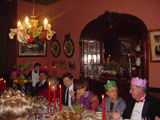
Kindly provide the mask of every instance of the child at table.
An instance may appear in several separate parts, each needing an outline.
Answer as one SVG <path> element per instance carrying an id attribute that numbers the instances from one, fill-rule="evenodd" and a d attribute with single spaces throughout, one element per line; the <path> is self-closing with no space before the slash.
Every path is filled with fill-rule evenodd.
<path id="1" fill-rule="evenodd" d="M 117 111 L 119 110 L 121 115 L 122 115 L 124 110 L 125 110 L 126 106 L 126 102 L 121 98 L 118 97 L 118 89 L 115 81 L 112 81 L 108 80 L 106 84 L 105 83 L 104 87 L 106 91 L 107 96 L 108 95 L 105 99 L 104 102 L 105 100 L 105 111 Z M 98 111 L 102 111 L 102 104 L 98 107 Z"/>

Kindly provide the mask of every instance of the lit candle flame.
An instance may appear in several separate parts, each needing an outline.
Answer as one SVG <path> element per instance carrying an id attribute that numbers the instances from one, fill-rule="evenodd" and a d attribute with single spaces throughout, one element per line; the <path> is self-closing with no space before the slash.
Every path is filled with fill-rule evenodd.
<path id="1" fill-rule="evenodd" d="M 59 85 L 59 88 L 61 88 L 61 85 Z"/>
<path id="2" fill-rule="evenodd" d="M 46 17 L 44 20 L 44 25 L 47 25 L 48 23 L 48 21 Z"/>
<path id="3" fill-rule="evenodd" d="M 127 55 L 130 57 L 130 54 Z"/>
<path id="4" fill-rule="evenodd" d="M 102 95 L 102 100 L 104 97 L 104 95 Z"/>
<path id="5" fill-rule="evenodd" d="M 22 26 L 21 25 L 21 21 L 19 20 L 17 24 L 18 27 Z"/>
<path id="6" fill-rule="evenodd" d="M 31 24 L 27 25 L 30 27 L 28 28 L 31 28 Z"/>
<path id="7" fill-rule="evenodd" d="M 27 25 L 29 23 L 29 19 L 26 15 L 25 22 Z"/>

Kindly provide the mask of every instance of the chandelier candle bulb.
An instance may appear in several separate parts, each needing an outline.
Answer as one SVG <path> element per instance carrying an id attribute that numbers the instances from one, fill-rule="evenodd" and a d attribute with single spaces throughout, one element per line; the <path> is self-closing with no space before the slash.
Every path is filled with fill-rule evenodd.
<path id="1" fill-rule="evenodd" d="M 21 25 L 21 21 L 19 20 L 17 24 L 18 29 Z"/>
<path id="2" fill-rule="evenodd" d="M 25 21 L 26 25 L 27 24 L 29 23 L 29 19 L 28 16 L 26 16 Z"/>
<path id="3" fill-rule="evenodd" d="M 47 30 L 48 26 L 48 22 L 47 18 L 45 18 L 44 23 L 44 30 Z"/>

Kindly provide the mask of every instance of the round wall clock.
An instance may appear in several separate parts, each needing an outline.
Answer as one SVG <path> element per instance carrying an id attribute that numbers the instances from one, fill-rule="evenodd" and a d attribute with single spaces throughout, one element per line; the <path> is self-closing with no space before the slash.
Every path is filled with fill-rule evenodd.
<path id="1" fill-rule="evenodd" d="M 52 54 L 54 57 L 58 57 L 60 54 L 60 45 L 58 41 L 59 40 L 53 40 L 52 44 L 51 45 L 51 50 Z"/>
<path id="2" fill-rule="evenodd" d="M 72 57 L 74 53 L 74 46 L 73 42 L 70 37 L 70 34 L 66 35 L 65 34 L 65 39 L 63 44 L 63 48 L 64 52 L 67 57 Z"/>

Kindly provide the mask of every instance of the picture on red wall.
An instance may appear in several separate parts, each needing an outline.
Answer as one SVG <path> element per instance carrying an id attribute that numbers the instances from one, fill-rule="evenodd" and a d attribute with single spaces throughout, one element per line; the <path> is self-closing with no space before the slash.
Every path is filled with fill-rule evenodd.
<path id="1" fill-rule="evenodd" d="M 68 62 L 68 66 L 70 70 L 74 70 L 76 67 L 75 62 Z"/>
<path id="2" fill-rule="evenodd" d="M 42 42 L 39 40 L 36 41 L 35 39 L 33 43 L 19 43 L 19 54 L 17 55 L 22 56 L 24 57 L 25 56 L 45 56 L 46 54 L 46 41 L 44 42 Z"/>
<path id="3" fill-rule="evenodd" d="M 59 61 L 59 67 L 62 69 L 66 69 L 66 61 Z"/>
<path id="4" fill-rule="evenodd" d="M 121 51 L 121 55 L 126 55 L 130 54 L 133 48 L 132 42 L 130 41 L 121 41 L 120 46 Z"/>
<path id="5" fill-rule="evenodd" d="M 151 53 L 151 60 L 152 62 L 156 61 L 154 62 L 159 61 L 160 61 L 160 30 L 154 30 L 149 32 L 150 37 L 150 41 Z"/>

